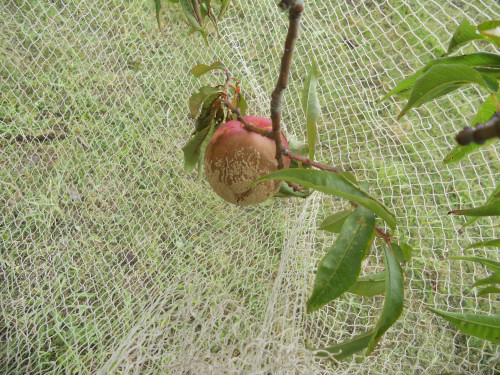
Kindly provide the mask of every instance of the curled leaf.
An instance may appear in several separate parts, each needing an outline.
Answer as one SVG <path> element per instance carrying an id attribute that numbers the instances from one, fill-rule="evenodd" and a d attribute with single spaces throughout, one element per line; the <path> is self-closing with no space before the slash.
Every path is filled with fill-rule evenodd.
<path id="1" fill-rule="evenodd" d="M 305 82 L 302 94 L 302 105 L 306 118 L 306 126 L 307 142 L 309 146 L 309 158 L 312 160 L 314 156 L 315 145 L 317 141 L 317 122 L 320 116 L 320 112 L 321 108 L 317 94 L 318 69 L 315 61 L 314 60 Z"/>
<path id="2" fill-rule="evenodd" d="M 384 262 L 386 267 L 385 274 L 385 298 L 382 312 L 375 328 L 374 333 L 367 348 L 366 355 L 368 355 L 372 352 L 384 333 L 395 323 L 401 314 L 403 309 L 404 293 L 404 280 L 402 270 L 400 265 L 387 246 L 384 246 Z"/>

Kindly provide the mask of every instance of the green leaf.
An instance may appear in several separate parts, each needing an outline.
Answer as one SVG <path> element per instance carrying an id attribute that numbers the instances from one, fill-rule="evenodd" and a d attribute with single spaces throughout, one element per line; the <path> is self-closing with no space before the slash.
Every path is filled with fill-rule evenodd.
<path id="1" fill-rule="evenodd" d="M 352 210 L 348 209 L 333 214 L 329 216 L 320 224 L 319 229 L 327 231 L 333 233 L 340 233 L 343 225 L 348 216 L 352 214 Z"/>
<path id="2" fill-rule="evenodd" d="M 497 194 L 500 193 L 500 183 L 499 183 L 487 199 L 485 203 L 487 204 L 488 203 L 495 201 L 497 197 Z M 462 231 L 462 230 L 476 222 L 479 218 L 480 217 L 472 217 L 462 226 L 460 230 Z"/>
<path id="3" fill-rule="evenodd" d="M 385 272 L 373 274 L 360 276 L 354 285 L 351 286 L 348 290 L 348 292 L 362 296 L 369 297 L 382 294 L 385 292 Z"/>
<path id="4" fill-rule="evenodd" d="M 184 169 L 186 173 L 190 173 L 194 168 L 197 164 L 198 160 L 203 156 L 205 149 L 210 138 L 213 133 L 214 128 L 213 126 L 209 126 L 204 129 L 195 133 L 195 134 L 182 149 L 184 154 Z"/>
<path id="5" fill-rule="evenodd" d="M 384 261 L 386 268 L 385 275 L 385 289 L 386 291 L 383 309 L 374 331 L 373 335 L 366 351 L 366 355 L 372 353 L 382 336 L 397 320 L 401 314 L 403 309 L 404 293 L 404 280 L 402 270 L 400 265 L 392 254 L 390 250 L 387 246 L 384 246 Z"/>
<path id="6" fill-rule="evenodd" d="M 303 142 L 299 142 L 294 140 L 288 140 L 289 148 L 291 152 L 300 156 L 305 157 L 307 158 L 308 156 L 309 149 L 307 143 Z M 301 163 L 295 160 L 291 160 L 290 164 L 290 168 L 310 168 L 310 166 L 306 164 Z"/>
<path id="7" fill-rule="evenodd" d="M 400 240 L 399 244 L 395 242 L 391 242 L 391 246 L 393 254 L 398 262 L 402 262 L 411 260 L 412 256 L 412 253 L 413 249 L 407 244 L 401 241 Z"/>
<path id="8" fill-rule="evenodd" d="M 447 94 L 457 89 L 464 84 L 473 83 L 477 84 L 489 90 L 492 90 L 492 85 L 496 84 L 495 94 L 498 90 L 498 82 L 493 83 L 490 79 L 485 79 L 483 75 L 473 68 L 469 66 L 461 64 L 448 64 L 446 65 L 437 65 L 433 66 L 426 72 L 416 80 L 410 97 L 406 105 L 398 116 L 398 120 L 411 109 L 433 100 L 439 97 Z"/>
<path id="9" fill-rule="evenodd" d="M 480 52 L 466 55 L 438 58 L 430 61 L 422 68 L 418 70 L 412 75 L 406 78 L 402 81 L 393 89 L 388 92 L 379 102 L 384 100 L 393 95 L 397 94 L 408 93 L 415 83 L 417 79 L 430 69 L 433 66 L 438 65 L 461 64 L 475 68 L 486 67 L 500 67 L 500 55 L 492 53 Z"/>
<path id="10" fill-rule="evenodd" d="M 341 295 L 355 283 L 360 271 L 361 265 L 361 256 L 370 246 L 373 238 L 375 226 L 375 217 L 372 212 L 363 207 L 359 206 L 354 209 L 352 214 L 347 218 L 337 239 L 320 263 L 317 272 L 312 293 L 307 302 L 307 312 L 313 312 Z"/>
<path id="11" fill-rule="evenodd" d="M 203 75 L 210 71 L 217 69 L 225 70 L 226 69 L 224 65 L 220 62 L 217 61 L 210 65 L 203 64 L 199 64 L 193 67 L 190 71 L 194 76 L 198 78 Z"/>
<path id="12" fill-rule="evenodd" d="M 393 253 L 394 256 L 399 263 L 401 263 L 406 260 L 405 259 L 402 248 L 397 244 L 393 242 L 392 244 L 391 242 L 391 246 Z"/>
<path id="13" fill-rule="evenodd" d="M 192 95 L 189 99 L 189 103 L 190 115 L 192 118 L 196 118 L 202 103 L 208 100 L 210 103 L 223 93 L 219 89 L 221 88 L 216 88 L 208 86 L 204 86 L 200 88 L 200 91 Z"/>
<path id="14" fill-rule="evenodd" d="M 162 25 L 160 15 L 161 17 L 161 10 L 162 6 L 161 4 L 161 0 L 154 0 L 155 4 L 156 18 L 160 32 L 162 29 Z"/>
<path id="15" fill-rule="evenodd" d="M 460 331 L 465 334 L 473 336 L 499 344 L 500 344 L 500 316 L 496 315 L 486 315 L 467 313 L 458 313 L 448 312 L 428 307 L 428 309 L 438 315 L 445 319 L 456 327 Z"/>
<path id="16" fill-rule="evenodd" d="M 487 277 L 476 281 L 473 285 L 473 287 L 475 287 L 487 285 L 496 284 L 500 283 L 500 273 L 495 273 Z"/>
<path id="17" fill-rule="evenodd" d="M 477 30 L 488 40 L 492 42 L 498 47 L 500 47 L 500 20 L 491 20 L 493 21 L 488 21 L 481 24 L 477 26 Z"/>
<path id="18" fill-rule="evenodd" d="M 345 177 L 345 178 L 351 182 L 356 185 L 360 185 L 359 184 L 356 178 L 353 173 L 352 173 L 348 171 L 344 171 L 340 173 Z"/>
<path id="19" fill-rule="evenodd" d="M 242 115 L 243 116 L 245 116 L 247 108 L 247 104 L 244 98 L 240 92 L 237 92 L 234 97 L 232 103 L 234 107 L 239 108 Z"/>
<path id="20" fill-rule="evenodd" d="M 482 289 L 478 292 L 478 296 L 481 297 L 490 294 L 500 294 L 500 288 L 492 286 L 490 286 Z"/>
<path id="21" fill-rule="evenodd" d="M 226 12 L 231 2 L 231 0 L 221 0 L 221 6 L 218 17 L 218 21 L 219 19 L 220 21 Z"/>
<path id="22" fill-rule="evenodd" d="M 479 32 L 477 27 L 470 24 L 467 20 L 463 20 L 455 32 L 450 41 L 448 48 L 448 54 L 452 52 L 458 48 L 462 45 L 466 43 L 474 40 L 483 39 L 487 40 L 491 42 L 487 37 Z"/>
<path id="23" fill-rule="evenodd" d="M 366 207 L 379 216 L 393 229 L 396 227 L 396 220 L 394 214 L 388 210 L 388 208 L 340 174 L 327 171 L 307 169 L 290 168 L 288 169 L 282 169 L 262 177 L 252 183 L 252 185 L 267 180 L 278 179 L 297 183 L 301 185 L 330 195 L 342 197 Z"/>
<path id="24" fill-rule="evenodd" d="M 500 247 L 500 239 L 492 239 L 494 240 L 483 241 L 472 244 L 466 247 L 465 250 L 468 250 L 473 248 L 486 247 Z"/>
<path id="25" fill-rule="evenodd" d="M 311 195 L 312 191 L 309 191 L 309 189 L 305 189 L 305 191 L 294 191 L 286 182 L 282 181 L 280 188 L 276 194 L 275 193 L 274 197 L 282 198 L 287 197 L 294 197 L 305 198 Z"/>
<path id="26" fill-rule="evenodd" d="M 339 361 L 343 360 L 360 351 L 366 348 L 372 337 L 373 331 L 368 332 L 355 336 L 351 339 L 345 341 L 339 344 L 330 347 L 310 350 L 319 350 L 328 352 L 332 354 L 332 357 Z M 319 352 L 315 354 L 320 357 L 325 357 L 329 356 L 328 354 Z"/>
<path id="27" fill-rule="evenodd" d="M 408 244 L 402 241 L 398 241 L 400 242 L 398 243 L 402 250 L 404 260 L 409 261 L 411 260 L 413 252 L 413 248 Z"/>
<path id="28" fill-rule="evenodd" d="M 493 272 L 500 272 L 500 262 L 494 261 L 486 258 L 478 257 L 455 256 L 447 258 L 447 259 L 456 260 L 461 260 L 475 262 L 479 263 L 485 266 Z"/>
<path id="29" fill-rule="evenodd" d="M 302 92 L 302 96 L 301 100 L 303 109 L 306 116 L 306 125 L 307 143 L 309 146 L 309 157 L 312 161 L 314 157 L 315 145 L 317 141 L 317 122 L 320 116 L 321 107 L 320 106 L 317 94 L 318 69 L 315 61 L 313 61 L 311 68 L 307 77 L 306 78 Z"/>
<path id="30" fill-rule="evenodd" d="M 466 156 L 484 146 L 494 143 L 498 139 L 496 138 L 488 140 L 483 146 L 474 142 L 466 146 L 459 145 L 457 144 L 453 149 L 444 159 L 445 164 L 455 163 L 459 161 Z M 469 125 L 473 127 L 480 122 L 486 122 L 496 111 L 496 106 L 491 95 L 485 100 L 479 109 L 476 115 Z M 497 98 L 500 102 L 500 91 L 497 95 Z"/>
<path id="31" fill-rule="evenodd" d="M 449 212 L 448 214 L 462 215 L 469 216 L 500 216 L 500 200 L 495 201 L 479 207 L 469 209 L 459 210 L 454 210 Z"/>

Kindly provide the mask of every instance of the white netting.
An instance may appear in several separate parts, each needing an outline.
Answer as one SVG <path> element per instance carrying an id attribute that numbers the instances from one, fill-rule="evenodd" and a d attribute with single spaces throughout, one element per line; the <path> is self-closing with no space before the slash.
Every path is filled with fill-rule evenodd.
<path id="1" fill-rule="evenodd" d="M 220 60 L 241 80 L 251 115 L 269 116 L 269 97 L 275 83 L 288 19 L 272 0 L 236 1 L 220 24 L 221 39 L 211 36 L 208 48 L 199 35 L 189 36 L 178 4 L 165 3 L 164 32 L 156 31 L 153 0 L 97 0 L 75 1 L 3 0 L 0 4 L 0 200 L 3 206 L 0 216 L 0 368 L 3 373 L 263 373 L 364 373 L 383 374 L 494 373 L 495 345 L 457 333 L 453 327 L 424 309 L 429 306 L 456 311 L 495 311 L 495 301 L 478 297 L 472 281 L 485 273 L 483 267 L 438 261 L 449 254 L 460 254 L 465 244 L 492 237 L 491 222 L 483 220 L 460 236 L 456 233 L 464 219 L 446 216 L 446 211 L 486 199 L 498 177 L 498 150 L 490 146 L 460 164 L 443 165 L 442 160 L 453 144 L 453 136 L 471 117 L 482 99 L 477 89 L 467 89 L 414 111 L 399 122 L 394 119 L 405 101 L 374 102 L 398 81 L 444 51 L 452 31 L 463 17 L 475 23 L 499 17 L 500 6 L 495 1 L 426 1 L 420 0 L 308 1 L 288 89 L 284 96 L 284 120 L 289 138 L 304 139 L 304 123 L 299 96 L 307 70 L 314 57 L 322 74 L 319 84 L 323 114 L 317 160 L 354 171 L 360 179 L 371 183 L 371 192 L 397 211 L 400 232 L 415 248 L 415 257 L 407 266 L 405 312 L 370 357 L 356 356 L 337 365 L 312 355 L 306 346 L 332 345 L 373 326 L 381 310 L 382 298 L 361 298 L 348 294 L 312 315 L 304 309 L 318 262 L 334 238 L 316 230 L 317 222 L 345 203 L 316 194 L 305 200 L 272 200 L 256 207 L 240 208 L 226 204 L 212 193 L 207 184 L 183 172 L 181 149 L 192 130 L 186 100 L 201 84 L 188 73 L 192 65 Z M 374 251 L 363 272 L 382 270 L 381 261 Z M 479 249 L 469 253 L 499 259 L 496 250 Z M 212 76 L 201 80 L 213 82 L 223 77 Z"/>

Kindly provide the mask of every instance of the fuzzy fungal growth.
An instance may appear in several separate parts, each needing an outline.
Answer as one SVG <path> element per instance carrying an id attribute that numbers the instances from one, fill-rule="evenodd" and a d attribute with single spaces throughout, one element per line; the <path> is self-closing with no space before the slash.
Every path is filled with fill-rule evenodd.
<path id="1" fill-rule="evenodd" d="M 280 187 L 281 181 L 272 180 L 263 182 L 251 187 L 249 186 L 255 179 L 277 170 L 277 162 L 275 158 L 276 149 L 274 140 L 265 137 L 245 129 L 242 123 L 237 120 L 232 120 L 222 125 L 213 135 L 209 141 L 205 153 L 204 162 L 205 176 L 213 190 L 221 197 L 228 202 L 240 206 L 246 206 L 260 203 L 274 196 Z M 270 119 L 259 117 L 248 117 L 244 120 L 258 127 L 268 130 L 272 130 L 272 123 Z M 286 157 L 282 159 L 287 168 L 290 163 L 290 159 Z M 282 141 L 284 146 L 289 147 L 285 138 L 282 134 Z"/>

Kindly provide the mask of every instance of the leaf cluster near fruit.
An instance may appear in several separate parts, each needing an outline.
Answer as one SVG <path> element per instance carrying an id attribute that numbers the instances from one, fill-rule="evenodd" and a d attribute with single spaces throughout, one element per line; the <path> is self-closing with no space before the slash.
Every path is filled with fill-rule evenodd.
<path id="1" fill-rule="evenodd" d="M 468 54 L 449 56 L 463 46 L 474 41 L 500 48 L 500 21 L 494 20 L 485 22 L 475 26 L 464 20 L 460 24 L 449 42 L 447 53 L 443 56 L 432 60 L 409 77 L 403 80 L 385 95 L 382 100 L 394 95 L 409 99 L 397 118 L 401 118 L 414 108 L 448 94 L 466 85 L 473 84 L 488 94 L 488 98 L 480 105 L 476 114 L 467 128 L 469 134 L 487 126 L 491 126 L 489 139 L 468 140 L 468 145 L 458 145 L 444 158 L 444 164 L 457 163 L 473 152 L 496 142 L 500 134 L 494 131 L 493 127 L 499 127 L 497 119 L 500 114 L 500 93 L 499 89 L 500 69 L 500 54 L 480 51 Z M 465 334 L 478 337 L 500 345 L 500 315 L 492 315 L 457 312 L 449 312 L 433 308 L 428 309 L 445 319 Z M 481 264 L 490 272 L 490 276 L 475 281 L 472 287 L 477 288 L 477 297 L 500 294 L 500 262 L 482 257 L 468 256 L 447 258 L 450 260 Z M 468 220 L 461 228 L 460 233 L 483 217 L 500 216 L 500 183 L 494 190 L 483 204 L 476 207 L 451 210 L 449 214 L 465 216 Z M 472 244 L 466 247 L 464 251 L 481 247 L 500 248 L 500 239 L 493 239 Z"/>
<path id="2" fill-rule="evenodd" d="M 188 34 L 198 32 L 203 38 L 207 45 L 208 41 L 207 33 L 210 26 L 214 28 L 218 36 L 219 33 L 218 23 L 224 16 L 232 0 L 220 0 L 216 1 L 208 0 L 167 0 L 168 3 L 174 3 L 180 5 L 187 22 L 190 26 Z M 155 4 L 156 18 L 160 31 L 163 27 L 162 14 L 165 8 L 162 3 L 162 0 L 154 0 Z"/>

